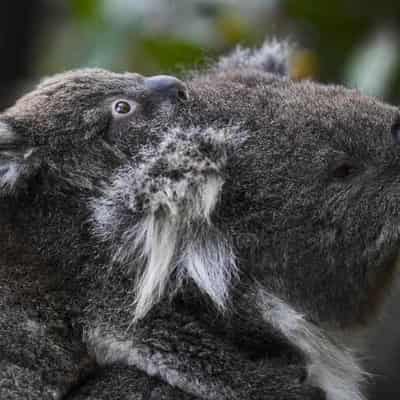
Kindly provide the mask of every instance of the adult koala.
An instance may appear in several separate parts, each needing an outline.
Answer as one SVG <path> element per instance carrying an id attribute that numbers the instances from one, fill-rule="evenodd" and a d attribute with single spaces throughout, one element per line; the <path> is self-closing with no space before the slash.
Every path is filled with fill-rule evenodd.
<path id="1" fill-rule="evenodd" d="M 287 46 L 268 42 L 259 50 L 239 49 L 202 73 L 195 73 L 184 82 L 169 76 L 144 77 L 136 74 L 117 74 L 101 70 L 79 70 L 49 78 L 0 115 L 1 258 L 0 281 L 0 394 L 2 399 L 44 398 L 93 399 L 296 399 L 362 400 L 363 372 L 349 346 L 370 325 L 393 278 L 399 243 L 400 110 L 342 87 L 292 81 L 287 75 Z"/>

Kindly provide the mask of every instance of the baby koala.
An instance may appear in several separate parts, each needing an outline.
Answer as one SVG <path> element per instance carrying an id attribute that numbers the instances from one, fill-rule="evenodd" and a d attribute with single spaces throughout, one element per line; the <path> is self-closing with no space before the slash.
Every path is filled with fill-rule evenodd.
<path id="1" fill-rule="evenodd" d="M 288 75 L 288 53 L 286 45 L 273 42 L 254 50 L 240 48 L 202 72 L 193 73 L 183 81 L 164 75 L 149 77 L 128 73 L 120 74 L 94 69 L 72 71 L 47 79 L 0 115 L 0 310 L 0 397 L 7 399 L 259 399 L 297 399 L 362 400 L 363 371 L 350 344 L 372 324 L 395 277 L 400 237 L 400 113 L 398 109 L 344 87 L 292 81 Z"/>

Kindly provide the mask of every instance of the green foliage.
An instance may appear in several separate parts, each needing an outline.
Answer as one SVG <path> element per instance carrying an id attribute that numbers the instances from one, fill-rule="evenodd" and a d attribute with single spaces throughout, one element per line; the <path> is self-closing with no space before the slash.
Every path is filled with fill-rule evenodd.
<path id="1" fill-rule="evenodd" d="M 75 18 L 86 21 L 90 21 L 97 20 L 100 15 L 100 6 L 98 0 L 70 0 L 71 10 Z"/>
<path id="2" fill-rule="evenodd" d="M 38 75 L 81 66 L 97 66 L 120 70 L 134 70 L 145 74 L 174 72 L 200 65 L 208 58 L 226 51 L 239 43 L 250 46 L 260 44 L 264 37 L 288 37 L 307 51 L 299 51 L 295 56 L 295 75 L 300 78 L 314 77 L 326 81 L 353 83 L 365 82 L 369 79 L 368 66 L 374 54 L 384 55 L 381 63 L 374 63 L 373 73 L 386 84 L 368 86 L 378 88 L 376 93 L 392 100 L 400 94 L 400 62 L 398 57 L 392 57 L 384 51 L 400 51 L 399 31 L 400 3 L 389 0 L 374 2 L 340 0 L 323 2 L 291 0 L 249 0 L 241 3 L 224 0 L 69 0 L 70 12 L 64 23 L 57 26 L 50 35 L 46 32 L 43 48 L 44 55 L 39 58 Z M 391 40 L 388 44 L 378 38 L 383 36 Z"/>
<path id="3" fill-rule="evenodd" d="M 175 70 L 191 66 L 196 66 L 200 64 L 204 61 L 204 51 L 201 46 L 197 45 L 194 43 L 171 37 L 144 37 L 140 43 L 140 51 L 147 60 L 156 64 L 160 69 L 168 72 L 172 72 Z"/>

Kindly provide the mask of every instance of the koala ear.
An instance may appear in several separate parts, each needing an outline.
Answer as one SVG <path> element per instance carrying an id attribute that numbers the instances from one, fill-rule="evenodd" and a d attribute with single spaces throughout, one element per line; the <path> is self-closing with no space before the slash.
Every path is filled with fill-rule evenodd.
<path id="1" fill-rule="evenodd" d="M 33 151 L 33 149 L 26 146 L 22 142 L 11 126 L 4 122 L 0 122 L 0 195 L 5 194 L 14 193 L 23 176 L 27 175 L 28 169 L 28 160 Z"/>
<path id="2" fill-rule="evenodd" d="M 289 76 L 289 68 L 290 48 L 288 42 L 280 42 L 276 40 L 271 41 L 266 41 L 260 48 L 254 49 L 237 47 L 232 53 L 220 59 L 217 65 L 218 69 L 223 70 L 243 68 L 257 69 L 261 71 L 282 76 Z"/>

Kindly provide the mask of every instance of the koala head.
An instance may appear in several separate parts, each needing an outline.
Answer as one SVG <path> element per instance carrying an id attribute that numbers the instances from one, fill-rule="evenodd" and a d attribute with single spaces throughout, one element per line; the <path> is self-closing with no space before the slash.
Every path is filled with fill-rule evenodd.
<path id="1" fill-rule="evenodd" d="M 104 146 L 109 147 L 109 152 L 114 154 L 110 158 L 121 158 L 122 152 L 128 153 L 134 150 L 129 147 L 143 145 L 149 138 L 150 131 L 146 129 L 147 135 L 139 134 L 145 125 L 149 128 L 147 121 L 151 120 L 155 128 L 163 119 L 168 118 L 169 112 L 180 98 L 186 96 L 185 86 L 175 78 L 166 76 L 146 78 L 136 74 L 115 74 L 100 70 L 83 70 L 62 74 L 45 80 L 35 90 L 18 100 L 14 106 L 4 112 L 2 116 L 2 130 L 3 168 L 0 182 L 3 192 L 15 192 L 19 185 L 25 182 L 18 180 L 18 170 L 32 176 L 36 171 L 34 159 L 40 160 L 39 165 L 47 164 L 50 170 L 58 169 L 63 180 L 69 180 L 72 186 L 91 189 L 94 183 L 93 178 L 101 179 L 103 174 L 100 170 L 107 165 L 102 158 L 107 155 Z M 129 130 L 136 140 L 128 140 L 125 134 Z M 89 143 L 90 151 L 82 152 L 83 146 Z M 80 162 L 87 164 L 79 167 Z M 76 174 L 78 169 L 81 173 Z"/>
<path id="2" fill-rule="evenodd" d="M 9 243 L 7 236 L 11 234 L 28 249 L 55 263 L 69 264 L 85 254 L 96 252 L 95 243 L 89 244 L 91 236 L 86 223 L 89 219 L 89 201 L 113 172 L 128 157 L 153 140 L 163 129 L 175 109 L 186 95 L 186 89 L 183 83 L 173 77 L 161 76 L 146 78 L 136 74 L 116 74 L 100 70 L 81 70 L 66 73 L 44 80 L 38 87 L 17 101 L 15 105 L 1 114 L 0 130 L 1 134 L 0 189 L 2 209 L 2 225 L 8 227 L 2 242 Z"/>
<path id="3" fill-rule="evenodd" d="M 398 109 L 344 87 L 292 81 L 287 74 L 287 50 L 285 46 L 267 44 L 258 50 L 238 50 L 204 72 L 194 74 L 183 82 L 168 76 L 145 77 L 135 74 L 117 74 L 100 70 L 83 70 L 62 74 L 46 80 L 0 115 L 0 180 L 2 223 L 8 233 L 47 260 L 64 267 L 93 260 L 134 278 L 132 318 L 141 318 L 166 295 L 181 290 L 196 290 L 223 310 L 258 287 L 292 305 L 312 320 L 342 326 L 363 323 L 379 300 L 395 270 L 399 243 L 400 150 L 398 143 L 400 114 Z"/>

